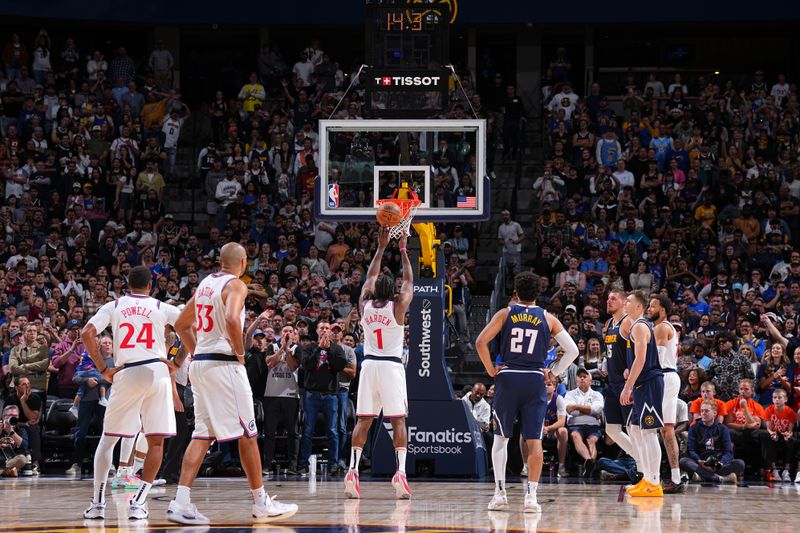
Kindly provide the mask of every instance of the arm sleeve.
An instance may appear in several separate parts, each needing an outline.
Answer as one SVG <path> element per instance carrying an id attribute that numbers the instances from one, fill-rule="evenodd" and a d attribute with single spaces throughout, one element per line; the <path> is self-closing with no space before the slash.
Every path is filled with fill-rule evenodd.
<path id="1" fill-rule="evenodd" d="M 563 330 L 554 337 L 558 343 L 565 351 L 564 355 L 551 370 L 555 375 L 559 375 L 565 371 L 573 361 L 578 357 L 578 350 L 577 346 L 566 330 Z"/>
<path id="2" fill-rule="evenodd" d="M 557 396 L 556 402 L 556 406 L 557 416 L 565 416 L 567 415 L 566 408 L 566 402 L 564 398 L 560 396 Z"/>
<path id="3" fill-rule="evenodd" d="M 111 321 L 112 310 L 115 302 L 109 302 L 98 309 L 94 316 L 90 319 L 88 323 L 94 326 L 98 334 L 107 328 Z"/>

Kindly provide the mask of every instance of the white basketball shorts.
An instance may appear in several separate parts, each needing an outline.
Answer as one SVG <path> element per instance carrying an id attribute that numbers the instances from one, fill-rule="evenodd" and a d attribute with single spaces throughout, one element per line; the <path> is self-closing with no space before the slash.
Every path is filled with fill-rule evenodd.
<path id="1" fill-rule="evenodd" d="M 174 436 L 176 432 L 171 380 L 167 366 L 161 361 L 125 368 L 115 374 L 104 419 L 104 434 L 122 437 L 134 437 L 140 430 L 147 436 Z"/>
<path id="2" fill-rule="evenodd" d="M 677 372 L 669 371 L 664 371 L 664 394 L 662 408 L 662 413 L 664 424 L 675 424 L 677 413 L 677 403 L 680 391 L 681 381 Z"/>
<path id="3" fill-rule="evenodd" d="M 384 418 L 393 418 L 406 417 L 408 413 L 408 407 L 405 368 L 403 363 L 370 359 L 363 361 L 359 381 L 357 400 L 357 417 L 376 417 L 383 411 Z"/>
<path id="4" fill-rule="evenodd" d="M 189 368 L 189 376 L 193 392 L 195 416 L 195 426 L 192 438 L 197 439 L 224 441 L 233 440 L 246 436 L 253 437 L 257 435 L 252 393 L 244 366 L 232 359 L 231 361 L 193 360 Z"/>

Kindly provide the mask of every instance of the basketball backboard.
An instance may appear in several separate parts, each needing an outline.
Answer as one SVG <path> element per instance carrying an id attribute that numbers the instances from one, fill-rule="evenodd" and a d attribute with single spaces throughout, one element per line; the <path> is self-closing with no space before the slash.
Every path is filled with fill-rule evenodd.
<path id="1" fill-rule="evenodd" d="M 324 120 L 320 121 L 319 144 L 319 174 L 315 187 L 315 213 L 318 219 L 357 221 L 373 220 L 378 199 L 391 198 L 394 191 L 404 183 L 417 193 L 422 203 L 414 219 L 421 222 L 474 221 L 487 220 L 491 212 L 489 182 L 486 173 L 486 140 L 484 120 Z"/>

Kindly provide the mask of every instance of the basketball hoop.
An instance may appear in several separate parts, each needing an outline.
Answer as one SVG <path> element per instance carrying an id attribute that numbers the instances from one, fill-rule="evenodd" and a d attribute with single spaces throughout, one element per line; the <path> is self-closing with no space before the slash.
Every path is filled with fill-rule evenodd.
<path id="1" fill-rule="evenodd" d="M 400 209 L 401 219 L 399 223 L 394 226 L 389 227 L 389 232 L 390 238 L 397 239 L 404 235 L 410 235 L 410 226 L 417 209 L 422 202 L 419 199 L 417 194 L 412 189 L 403 189 L 409 196 L 409 198 L 397 198 L 400 189 L 395 189 L 391 198 L 378 200 L 376 202 L 379 206 L 383 204 L 390 203 L 394 204 Z"/>

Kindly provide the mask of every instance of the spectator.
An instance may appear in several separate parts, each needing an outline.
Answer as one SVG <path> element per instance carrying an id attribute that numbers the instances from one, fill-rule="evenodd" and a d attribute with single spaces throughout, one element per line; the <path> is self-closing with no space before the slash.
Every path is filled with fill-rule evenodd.
<path id="1" fill-rule="evenodd" d="M 10 373 L 17 379 L 25 377 L 32 391 L 43 398 L 47 383 L 47 372 L 50 362 L 48 346 L 42 345 L 37 341 L 38 327 L 32 323 L 25 326 L 22 342 L 11 351 L 9 362 Z"/>
<path id="2" fill-rule="evenodd" d="M 597 443 L 603 435 L 601 421 L 604 402 L 602 394 L 591 388 L 591 377 L 588 371 L 580 367 L 576 372 L 578 387 L 567 392 L 565 399 L 566 409 L 568 415 L 567 426 L 574 446 L 577 452 L 584 461 L 582 474 L 588 477 L 592 475 L 597 457 Z"/>
<path id="3" fill-rule="evenodd" d="M 148 65 L 154 73 L 156 85 L 159 89 L 166 90 L 172 88 L 172 70 L 174 66 L 174 60 L 170 51 L 164 47 L 164 41 L 158 38 L 155 42 L 155 48 L 151 53 L 148 60 Z"/>
<path id="4" fill-rule="evenodd" d="M 339 456 L 338 469 L 343 472 L 348 468 L 344 458 L 350 448 L 348 441 L 347 420 L 347 415 L 351 383 L 356 376 L 357 360 L 355 349 L 355 339 L 351 336 L 344 336 L 344 319 L 331 324 L 331 331 L 334 337 L 333 341 L 341 347 L 345 355 L 347 366 L 338 373 L 337 407 L 338 415 Z"/>
<path id="5" fill-rule="evenodd" d="M 329 322 L 319 321 L 316 327 L 318 341 L 302 347 L 300 360 L 304 373 L 304 425 L 298 464 L 300 473 L 308 476 L 308 459 L 312 452 L 312 442 L 318 414 L 322 413 L 328 440 L 328 463 L 335 474 L 338 470 L 338 402 L 336 394 L 338 390 L 338 373 L 349 366 L 341 346 L 334 344 Z"/>
<path id="6" fill-rule="evenodd" d="M 745 458 L 750 458 L 754 449 L 760 445 L 761 424 L 765 417 L 763 407 L 752 399 L 753 391 L 753 379 L 741 379 L 739 383 L 739 396 L 725 403 L 725 424 L 730 431 L 730 435 L 738 455 Z M 767 477 L 772 473 L 766 469 L 763 476 Z"/>
<path id="7" fill-rule="evenodd" d="M 2 460 L 2 466 L 0 466 L 0 477 L 17 477 L 18 471 L 26 464 L 27 460 L 25 453 L 28 446 L 27 437 L 27 432 L 16 424 L 12 423 L 14 419 L 19 419 L 19 410 L 17 406 L 13 405 L 8 405 L 3 408 L 2 415 L 2 427 L 0 427 L 0 452 L 3 456 L 0 460 Z"/>
<path id="8" fill-rule="evenodd" d="M 724 401 L 730 400 L 736 396 L 737 391 L 741 392 L 740 383 L 742 379 L 754 379 L 754 374 L 750 360 L 746 356 L 733 351 L 734 336 L 726 331 L 716 335 L 715 342 L 717 353 L 707 370 L 708 378 L 715 382 L 717 390 L 717 396 Z"/>
<path id="9" fill-rule="evenodd" d="M 90 427 L 94 424 L 102 425 L 106 403 L 100 391 L 104 389 L 103 382 L 96 377 L 92 377 L 87 373 L 81 373 L 75 376 L 76 383 L 84 388 L 77 410 L 77 427 L 74 434 L 74 444 L 71 467 L 66 471 L 66 475 L 77 476 L 82 474 L 83 461 L 87 451 L 86 446 L 86 440 Z M 111 337 L 107 336 L 99 337 L 98 346 L 99 352 L 104 359 L 106 366 L 110 368 L 114 366 L 113 357 L 113 343 Z M 88 360 L 88 355 L 83 349 L 82 352 Z"/>
<path id="10" fill-rule="evenodd" d="M 566 420 L 567 414 L 565 398 L 556 393 L 556 384 L 552 375 L 545 382 L 547 394 L 547 406 L 543 431 L 543 437 L 544 443 L 556 441 L 558 460 L 558 469 L 557 474 L 560 478 L 564 478 L 568 476 L 566 468 L 566 456 L 568 449 L 568 432 L 566 426 Z"/>
<path id="11" fill-rule="evenodd" d="M 735 459 L 733 455 L 733 446 L 728 428 L 717 421 L 717 406 L 713 401 L 704 400 L 700 407 L 700 421 L 690 427 L 688 439 L 688 457 L 680 458 L 680 465 L 682 469 L 690 473 L 695 481 L 702 481 L 717 483 L 728 482 L 736 484 L 739 476 L 743 475 L 745 468 L 745 462 L 740 459 Z"/>
<path id="12" fill-rule="evenodd" d="M 492 438 L 489 436 L 491 427 L 490 425 L 491 411 L 491 407 L 488 402 L 484 399 L 486 395 L 486 386 L 482 383 L 475 383 L 470 391 L 463 396 L 462 401 L 467 407 L 477 422 L 481 430 L 487 449 L 491 448 Z"/>
<path id="13" fill-rule="evenodd" d="M 41 435 L 40 416 L 44 403 L 37 394 L 32 392 L 30 379 L 25 376 L 15 377 L 15 393 L 5 399 L 5 406 L 16 406 L 19 414 L 17 427 L 26 431 L 28 438 L 28 450 L 30 451 L 31 461 L 24 465 L 20 472 L 22 476 L 36 476 L 40 475 L 41 449 Z"/>
<path id="14" fill-rule="evenodd" d="M 690 403 L 689 408 L 689 414 L 692 418 L 689 424 L 693 425 L 700 417 L 700 410 L 701 404 L 705 401 L 713 401 L 716 405 L 717 421 L 722 423 L 727 412 L 726 411 L 725 402 L 715 398 L 716 391 L 714 382 L 707 381 L 702 383 L 700 390 L 701 396 Z"/>
<path id="15" fill-rule="evenodd" d="M 773 396 L 773 392 L 778 389 L 783 390 L 788 394 L 793 392 L 792 383 L 794 382 L 793 367 L 786 354 L 786 349 L 780 342 L 776 342 L 771 345 L 768 353 L 759 366 L 756 378 L 758 384 L 757 389 L 759 402 L 762 406 L 766 407 L 772 404 Z"/>
<path id="16" fill-rule="evenodd" d="M 788 396 L 785 390 L 778 388 L 773 391 L 773 397 L 771 405 L 765 409 L 764 414 L 766 425 L 766 431 L 761 431 L 760 436 L 763 464 L 766 474 L 766 481 L 782 481 L 791 482 L 790 470 L 796 461 L 797 441 L 793 431 L 797 420 L 797 414 L 792 408 L 786 405 Z M 776 463 L 779 451 L 781 455 L 783 467 L 783 473 L 777 468 Z M 800 482 L 800 469 L 795 479 Z"/>

